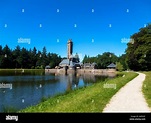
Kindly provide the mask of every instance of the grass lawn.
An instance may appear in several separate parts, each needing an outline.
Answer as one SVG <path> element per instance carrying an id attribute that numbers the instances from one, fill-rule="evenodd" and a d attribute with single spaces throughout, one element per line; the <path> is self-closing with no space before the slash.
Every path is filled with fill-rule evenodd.
<path id="1" fill-rule="evenodd" d="M 138 75 L 137 73 L 129 72 L 123 72 L 117 74 L 121 75 L 113 79 L 108 79 L 104 82 L 99 82 L 90 86 L 84 88 L 84 87 L 70 92 L 65 94 L 59 95 L 49 98 L 45 101 L 38 104 L 37 105 L 28 107 L 18 112 L 102 112 L 107 103 L 108 103 L 113 95 L 122 87 L 128 82 Z M 105 88 L 105 84 L 107 84 L 111 87 L 109 88 Z M 114 85 L 114 88 L 111 86 Z M 115 88 L 116 85 L 116 90 Z"/>
<path id="2" fill-rule="evenodd" d="M 142 88 L 144 95 L 149 107 L 151 108 L 151 71 L 149 72 L 144 72 L 142 73 L 146 74 L 146 78 L 143 84 L 143 88 Z"/>

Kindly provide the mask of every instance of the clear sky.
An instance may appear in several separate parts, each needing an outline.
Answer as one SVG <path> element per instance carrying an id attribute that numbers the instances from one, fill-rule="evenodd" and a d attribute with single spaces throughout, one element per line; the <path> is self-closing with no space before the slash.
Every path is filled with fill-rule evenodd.
<path id="1" fill-rule="evenodd" d="M 90 56 L 95 56 L 102 53 L 107 51 L 115 53 L 118 56 L 124 53 L 127 46 L 126 43 L 130 36 L 136 32 L 138 32 L 140 28 L 151 22 L 151 0 L 0 0 L 0 43 L 3 47 L 7 44 L 11 49 L 15 49 L 18 44 L 22 49 L 22 47 L 29 48 L 33 49 L 34 45 L 40 52 L 45 45 L 48 52 L 55 53 L 63 57 L 67 56 L 67 43 L 68 39 L 72 39 L 74 47 L 73 48 L 73 53 L 78 53 L 82 57 L 86 54 Z"/>

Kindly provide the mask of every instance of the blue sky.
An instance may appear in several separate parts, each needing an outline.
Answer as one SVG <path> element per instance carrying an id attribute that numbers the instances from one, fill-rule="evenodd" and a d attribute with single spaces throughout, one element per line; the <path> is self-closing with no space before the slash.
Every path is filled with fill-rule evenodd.
<path id="1" fill-rule="evenodd" d="M 63 57 L 67 56 L 67 43 L 68 39 L 72 39 L 74 45 L 73 49 L 73 53 L 78 53 L 82 57 L 86 54 L 90 56 L 95 56 L 102 53 L 107 51 L 115 53 L 118 56 L 124 53 L 127 46 L 126 43 L 121 43 L 123 38 L 129 39 L 132 34 L 139 31 L 139 29 L 145 26 L 146 24 L 151 22 L 151 0 L 87 0 L 0 0 L 0 43 L 3 47 L 7 44 L 11 49 L 15 49 L 16 46 L 24 47 L 28 49 L 35 47 L 41 51 L 44 46 L 46 46 L 47 52 L 52 52 L 62 56 Z M 30 45 L 26 42 L 18 42 L 18 38 L 26 39 L 30 40 Z"/>

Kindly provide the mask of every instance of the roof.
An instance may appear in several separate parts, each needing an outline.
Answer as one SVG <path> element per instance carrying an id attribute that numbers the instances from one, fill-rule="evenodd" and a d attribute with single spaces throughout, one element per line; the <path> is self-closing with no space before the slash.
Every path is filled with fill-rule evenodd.
<path id="1" fill-rule="evenodd" d="M 48 64 L 45 68 L 45 69 L 49 69 L 50 67 Z"/>
<path id="2" fill-rule="evenodd" d="M 115 68 L 117 66 L 113 63 L 111 63 L 111 64 L 106 67 L 112 68 Z"/>
<path id="3" fill-rule="evenodd" d="M 64 59 L 60 62 L 59 66 L 65 66 L 69 65 L 69 59 Z"/>
<path id="4" fill-rule="evenodd" d="M 94 62 L 90 65 L 93 66 L 97 65 L 98 64 Z"/>
<path id="5" fill-rule="evenodd" d="M 84 63 L 85 68 L 86 67 L 90 67 L 92 65 L 89 63 Z"/>

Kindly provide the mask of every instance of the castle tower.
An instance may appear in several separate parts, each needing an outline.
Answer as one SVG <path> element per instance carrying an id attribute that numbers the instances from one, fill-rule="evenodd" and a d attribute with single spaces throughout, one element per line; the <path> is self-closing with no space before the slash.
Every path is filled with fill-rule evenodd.
<path id="1" fill-rule="evenodd" d="M 73 50 L 73 43 L 71 39 L 69 39 L 67 43 L 67 59 L 69 59 L 72 54 Z"/>

